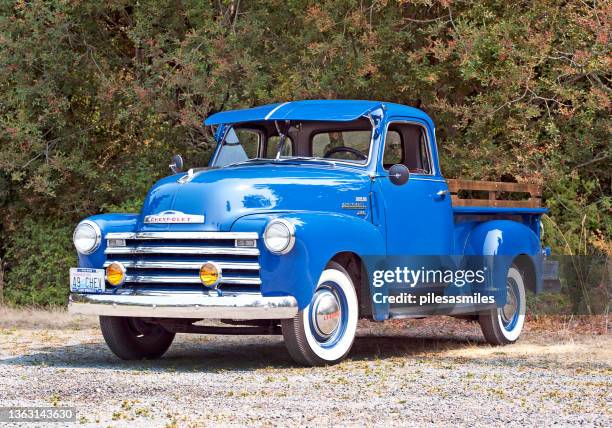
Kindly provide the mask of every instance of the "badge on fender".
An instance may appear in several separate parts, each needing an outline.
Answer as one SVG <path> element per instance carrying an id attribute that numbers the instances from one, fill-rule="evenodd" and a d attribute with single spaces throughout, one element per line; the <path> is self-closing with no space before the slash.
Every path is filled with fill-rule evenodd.
<path id="1" fill-rule="evenodd" d="M 174 211 L 170 210 L 168 211 L 164 211 L 157 214 L 145 216 L 144 223 L 153 224 L 166 224 L 171 223 L 175 224 L 198 223 L 205 223 L 205 215 L 198 215 L 186 214 L 179 211 Z"/>

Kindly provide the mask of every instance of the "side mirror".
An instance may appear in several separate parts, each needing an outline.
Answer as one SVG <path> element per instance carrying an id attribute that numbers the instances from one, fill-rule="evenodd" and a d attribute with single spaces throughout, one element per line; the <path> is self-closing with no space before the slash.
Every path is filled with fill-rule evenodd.
<path id="1" fill-rule="evenodd" d="M 172 172 L 175 174 L 182 171 L 183 165 L 183 160 L 181 156 L 177 154 L 173 156 L 171 162 L 172 162 L 169 166 Z"/>
<path id="2" fill-rule="evenodd" d="M 402 164 L 394 164 L 389 170 L 389 179 L 393 184 L 398 185 L 403 185 L 408 182 L 410 173 L 408 168 Z"/>

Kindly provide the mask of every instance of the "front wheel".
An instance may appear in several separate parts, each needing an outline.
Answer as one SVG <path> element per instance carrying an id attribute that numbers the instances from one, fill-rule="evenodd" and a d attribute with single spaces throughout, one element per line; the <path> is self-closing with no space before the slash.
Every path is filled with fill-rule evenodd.
<path id="1" fill-rule="evenodd" d="M 508 271 L 506 281 L 506 301 L 503 307 L 490 310 L 479 315 L 479 321 L 484 336 L 487 342 L 493 345 L 505 345 L 515 342 L 519 337 L 525 322 L 526 304 L 526 298 L 524 281 L 523 276 L 516 266 L 512 265 Z"/>
<path id="2" fill-rule="evenodd" d="M 100 325 L 103 336 L 107 344 L 113 353 L 123 360 L 155 359 L 161 357 L 167 350 L 173 341 L 175 334 L 168 331 L 159 325 L 146 322 L 138 318 L 100 316 Z"/>
<path id="3" fill-rule="evenodd" d="M 310 304 L 302 310 L 292 319 L 282 320 L 282 330 L 286 346 L 292 358 L 300 364 L 311 366 L 329 365 L 337 363 L 344 359 L 351 349 L 356 333 L 358 317 L 358 301 L 353 282 L 347 271 L 339 263 L 331 262 L 322 273 Z"/>

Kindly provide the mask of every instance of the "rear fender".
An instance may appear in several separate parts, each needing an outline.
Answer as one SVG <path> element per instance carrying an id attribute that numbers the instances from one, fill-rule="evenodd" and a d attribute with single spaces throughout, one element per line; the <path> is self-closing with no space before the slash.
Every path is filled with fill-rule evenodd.
<path id="1" fill-rule="evenodd" d="M 493 280 L 495 284 L 504 284 L 507 271 L 517 257 L 524 255 L 523 260 L 527 259 L 532 264 L 534 276 L 534 288 L 536 292 L 541 289 L 542 277 L 542 256 L 539 239 L 532 229 L 520 223 L 509 220 L 492 220 L 478 224 L 468 235 L 464 247 L 464 256 L 494 256 L 486 259 L 494 260 L 493 273 Z"/>

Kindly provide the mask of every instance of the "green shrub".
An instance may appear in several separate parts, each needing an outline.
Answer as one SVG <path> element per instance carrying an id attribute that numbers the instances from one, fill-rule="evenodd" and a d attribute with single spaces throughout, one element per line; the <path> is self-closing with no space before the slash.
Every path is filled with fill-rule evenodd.
<path id="1" fill-rule="evenodd" d="M 610 165 L 611 94 L 610 75 L 610 2 L 563 1 L 551 2 L 449 1 L 445 0 L 364 2 L 353 0 L 323 0 L 316 2 L 268 0 L 257 1 L 95 0 L 35 0 L 0 3 L 0 258 L 7 262 L 4 281 L 12 301 L 22 303 L 62 301 L 64 289 L 46 285 L 61 283 L 70 263 L 50 271 L 71 253 L 69 242 L 73 226 L 87 215 L 112 211 L 137 211 L 149 185 L 167 173 L 171 154 L 183 153 L 187 167 L 206 165 L 212 146 L 210 131 L 201 124 L 205 117 L 219 110 L 297 99 L 330 98 L 375 99 L 422 107 L 434 119 L 443 173 L 448 177 L 541 183 L 544 187 L 544 204 L 551 209 L 545 241 L 556 253 L 581 255 L 612 254 L 612 169 Z M 53 243 L 42 241 L 47 235 L 59 238 Z"/>
<path id="2" fill-rule="evenodd" d="M 7 303 L 22 305 L 37 305 L 41 306 L 58 305 L 65 305 L 69 292 L 68 270 L 70 266 L 76 266 L 76 254 L 72 245 L 72 228 L 57 220 L 50 220 L 43 218 L 37 221 L 27 218 L 21 223 L 21 227 L 9 235 L 9 239 L 3 243 L 5 252 L 4 260 L 6 273 L 4 279 L 4 298 Z"/>

